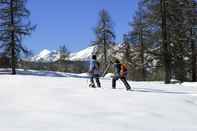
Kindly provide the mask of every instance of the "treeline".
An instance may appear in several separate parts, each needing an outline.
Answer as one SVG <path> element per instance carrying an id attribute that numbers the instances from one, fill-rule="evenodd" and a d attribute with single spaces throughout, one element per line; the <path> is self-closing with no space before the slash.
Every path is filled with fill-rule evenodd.
<path id="1" fill-rule="evenodd" d="M 67 61 L 69 60 L 62 62 L 57 61 L 55 62 L 37 62 L 23 61 L 19 61 L 18 64 L 17 68 L 24 69 L 40 70 L 55 71 L 61 72 L 74 73 L 83 73 L 88 71 L 88 66 L 89 62 L 87 61 Z"/>
<path id="2" fill-rule="evenodd" d="M 194 29 L 197 22 L 197 5 L 195 0 L 141 0 L 138 5 L 138 9 L 135 16 L 133 20 L 130 24 L 132 29 L 127 35 L 128 41 L 134 45 L 135 51 L 138 55 L 138 57 L 131 55 L 131 62 L 136 61 L 134 62 L 141 66 L 141 70 L 142 78 L 146 79 L 150 72 L 151 71 L 157 78 L 161 76 L 165 83 L 170 83 L 170 79 L 175 79 L 181 82 L 186 81 L 196 81 L 196 51 L 195 43 L 196 35 L 194 35 Z M 154 60 L 153 67 L 149 67 L 149 63 Z M 155 59 L 150 60 L 150 56 Z"/>
<path id="3" fill-rule="evenodd" d="M 88 71 L 89 63 L 88 61 L 68 61 L 70 60 L 63 61 L 47 62 L 40 62 L 42 61 L 37 62 L 29 61 L 19 60 L 17 63 L 17 64 L 16 68 L 30 70 L 28 69 L 34 70 L 38 70 L 55 71 L 63 72 L 74 73 L 83 73 Z M 10 61 L 9 59 L 5 57 L 1 57 L 0 60 L 0 68 L 10 68 Z"/>
<path id="4" fill-rule="evenodd" d="M 60 55 L 58 56 L 60 57 L 56 56 L 57 61 L 52 59 L 54 57 L 50 56 L 51 58 L 49 58 L 53 60 L 54 61 L 38 60 L 33 61 L 29 59 L 31 58 L 27 58 L 27 60 L 23 59 L 18 59 L 17 62 L 16 68 L 23 69 L 41 70 L 54 71 L 64 72 L 73 73 L 79 73 L 86 72 L 88 71 L 89 63 L 88 61 L 70 61 L 69 58 L 70 53 L 69 52 L 65 45 L 63 45 L 59 47 L 59 50 L 58 50 L 56 55 Z M 11 62 L 10 58 L 7 57 L 2 54 L 0 56 L 0 68 L 11 68 Z"/>
<path id="5" fill-rule="evenodd" d="M 129 24 L 131 31 L 125 33 L 123 37 L 123 41 L 121 47 L 113 52 L 110 50 L 110 46 L 113 51 L 113 48 L 115 35 L 114 35 L 110 17 L 106 10 L 101 11 L 100 15 L 100 19 L 96 28 L 95 35 L 96 33 L 96 41 L 93 43 L 97 45 L 98 50 L 94 52 L 102 52 L 101 61 L 104 61 L 105 63 L 114 57 L 119 57 L 122 61 L 128 65 L 129 71 L 129 78 L 133 80 L 163 80 L 169 84 L 171 79 L 175 79 L 181 82 L 186 81 L 196 81 L 196 44 L 197 6 L 197 2 L 194 0 L 140 0 L 138 4 L 138 8 L 133 19 Z"/>

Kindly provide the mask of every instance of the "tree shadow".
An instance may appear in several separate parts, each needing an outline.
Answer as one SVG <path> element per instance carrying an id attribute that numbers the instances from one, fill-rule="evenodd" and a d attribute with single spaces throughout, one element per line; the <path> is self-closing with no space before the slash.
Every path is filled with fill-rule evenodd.
<path id="1" fill-rule="evenodd" d="M 134 91 L 138 92 L 151 93 L 156 93 L 167 94 L 171 94 L 184 95 L 189 95 L 194 93 L 184 92 L 179 91 L 181 92 L 173 91 L 168 91 L 159 89 L 145 88 L 135 88 Z"/>
<path id="2" fill-rule="evenodd" d="M 39 76 L 54 77 L 66 77 L 81 78 L 89 78 L 89 76 L 80 76 L 80 74 L 70 73 L 59 72 L 49 71 L 39 71 L 20 69 L 21 70 L 16 70 L 16 74 L 19 75 L 34 76 Z M 7 69 L 6 70 L 2 70 L 0 71 L 0 75 L 11 75 L 11 70 Z"/>

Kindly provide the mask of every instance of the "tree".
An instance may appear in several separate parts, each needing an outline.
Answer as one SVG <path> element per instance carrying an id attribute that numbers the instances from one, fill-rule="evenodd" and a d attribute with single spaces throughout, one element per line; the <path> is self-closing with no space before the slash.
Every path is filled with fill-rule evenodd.
<path id="1" fill-rule="evenodd" d="M 155 33 L 156 37 L 156 39 L 152 39 L 156 41 L 153 42 L 155 45 L 160 47 L 160 52 L 162 64 L 164 68 L 165 75 L 164 80 L 166 84 L 170 83 L 171 75 L 171 59 L 170 54 L 168 49 L 169 43 L 167 35 L 167 17 L 166 0 L 144 0 L 147 11 L 148 12 L 146 17 L 148 24 L 148 25 L 151 30 L 150 34 L 152 34 L 152 37 L 150 37 L 151 39 L 154 35 Z M 158 42 L 162 41 L 161 42 L 161 43 Z"/>
<path id="2" fill-rule="evenodd" d="M 140 72 L 138 76 L 138 77 L 141 76 L 137 79 L 144 80 L 142 81 L 146 80 L 147 72 L 148 74 L 147 69 L 150 68 L 154 68 L 149 66 L 150 65 L 152 65 L 153 57 L 149 57 L 152 56 L 154 54 L 156 54 L 155 51 L 151 50 L 154 48 L 158 48 L 158 43 L 156 42 L 158 38 L 158 33 L 156 29 L 153 24 L 150 23 L 147 18 L 149 15 L 148 9 L 147 8 L 143 1 L 140 1 L 138 4 L 138 8 L 133 18 L 132 22 L 129 23 L 129 26 L 130 24 L 132 30 L 130 31 L 129 31 L 128 35 L 129 43 L 132 44 L 132 55 L 130 55 L 130 61 L 137 72 Z M 151 69 L 150 69 L 148 70 L 153 70 Z"/>
<path id="3" fill-rule="evenodd" d="M 11 62 L 12 74 L 16 74 L 16 71 L 17 61 L 20 57 L 21 54 L 26 54 L 29 52 L 27 48 L 26 49 L 22 43 L 22 41 L 25 36 L 29 36 L 35 27 L 36 26 L 32 26 L 28 18 L 30 16 L 30 12 L 25 7 L 27 0 L 1 0 L 0 3 L 0 37 L 1 45 L 0 47 L 4 54 L 6 54 L 11 60 Z"/>
<path id="4" fill-rule="evenodd" d="M 197 37 L 196 31 L 197 29 L 196 25 L 197 21 L 197 15 L 196 17 L 197 11 L 197 3 L 196 1 L 192 1 L 190 4 L 189 10 L 190 8 L 190 13 L 192 13 L 192 17 L 190 17 L 190 20 L 192 24 L 190 34 L 191 32 L 190 36 L 191 34 L 191 53 L 192 51 L 191 55 L 192 67 L 191 65 L 192 75 L 192 81 L 195 82 L 196 82 L 197 78 L 195 77 L 197 77 L 196 70 L 197 72 L 196 67 L 196 62 L 197 62 L 196 58 L 197 52 L 196 54 L 196 49 L 195 42 L 197 41 L 195 41 Z M 186 9 L 188 9 L 187 7 Z M 191 10 L 192 8 L 192 12 Z"/>
<path id="5" fill-rule="evenodd" d="M 191 47 L 192 47 L 190 43 L 191 36 L 189 32 L 191 31 L 191 27 L 193 26 L 192 20 L 196 20 L 197 17 L 196 8 L 190 8 L 188 7 L 192 4 L 190 3 L 196 3 L 196 1 L 194 0 L 172 0 L 174 1 L 168 0 L 146 0 L 146 4 L 145 5 L 148 10 L 147 11 L 147 19 L 148 25 L 152 25 L 152 29 L 156 30 L 157 33 L 160 34 L 155 43 L 158 43 L 161 39 L 161 43 L 162 42 L 160 46 L 163 66 L 165 70 L 165 83 L 169 83 L 171 78 L 174 76 L 174 77 L 182 82 L 183 81 L 187 79 L 186 77 L 188 77 L 187 72 L 190 70 L 187 65 L 191 62 Z"/>
<path id="6" fill-rule="evenodd" d="M 192 55 L 191 57 L 192 51 L 192 45 L 191 40 L 192 36 L 190 32 L 191 32 L 191 29 L 197 18 L 196 9 L 196 7 L 192 8 L 192 3 L 196 3 L 196 1 L 190 0 L 178 0 L 172 1 L 166 0 L 167 4 L 167 5 L 166 9 L 169 11 L 166 11 L 167 16 L 168 36 L 167 36 L 169 40 L 169 46 L 168 48 L 171 55 L 171 60 L 172 64 L 175 68 L 174 69 L 175 77 L 181 82 L 182 82 L 188 79 L 188 73 L 186 72 L 190 72 L 191 68 L 188 68 L 188 65 L 191 65 L 192 61 Z"/>
<path id="7" fill-rule="evenodd" d="M 131 45 L 128 34 L 124 34 L 123 38 L 123 42 L 121 48 L 121 53 L 123 53 L 123 58 L 124 64 L 125 62 L 128 66 L 131 56 Z"/>
<path id="8" fill-rule="evenodd" d="M 122 62 L 126 64 L 128 67 L 128 78 L 133 80 L 137 80 L 135 78 L 137 77 L 133 75 L 136 69 L 136 62 L 133 62 L 136 60 L 134 60 L 136 55 L 133 47 L 132 46 L 130 39 L 130 35 L 128 34 L 124 34 L 123 37 L 123 43 L 121 43 L 121 45 L 117 52 L 120 54 L 122 54 L 122 59 L 121 57 Z"/>
<path id="9" fill-rule="evenodd" d="M 110 52 L 108 51 L 111 51 L 112 47 L 115 42 L 114 43 L 115 35 L 113 31 L 113 25 L 110 17 L 107 11 L 103 9 L 103 10 L 100 11 L 99 16 L 99 21 L 97 26 L 95 30 L 96 40 L 94 44 L 97 46 L 97 54 L 98 54 L 101 56 L 103 63 L 102 62 L 103 67 L 103 71 L 105 66 L 106 68 L 109 62 Z"/>
<path id="10" fill-rule="evenodd" d="M 66 47 L 67 46 L 63 45 L 59 47 L 60 57 L 59 61 L 60 60 L 62 62 L 63 62 L 67 59 L 69 58 L 70 53 Z"/>
<path id="11" fill-rule="evenodd" d="M 145 11 L 143 2 L 139 2 L 138 5 L 138 10 L 137 10 L 132 23 L 130 23 L 130 26 L 132 26 L 132 31 L 128 34 L 130 34 L 131 40 L 130 38 L 132 44 L 134 44 L 136 54 L 138 54 L 138 57 L 134 57 L 136 58 L 138 62 L 137 63 L 139 67 L 140 65 L 141 73 L 141 80 L 145 80 L 146 73 L 145 68 L 145 51 L 146 49 L 145 44 L 149 45 L 148 44 L 147 37 L 149 33 L 147 26 L 144 20 L 145 20 Z M 146 40 L 146 44 L 145 42 Z"/>

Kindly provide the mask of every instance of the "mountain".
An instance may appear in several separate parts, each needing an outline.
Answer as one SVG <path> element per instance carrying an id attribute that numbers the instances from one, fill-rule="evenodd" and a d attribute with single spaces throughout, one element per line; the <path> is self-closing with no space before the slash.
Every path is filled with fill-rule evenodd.
<path id="1" fill-rule="evenodd" d="M 40 62 L 38 61 L 47 62 L 52 62 L 57 61 L 60 57 L 60 52 L 58 51 L 50 51 L 46 49 L 43 50 L 38 54 L 32 57 L 31 60 L 31 61 Z M 80 51 L 75 53 L 71 53 L 69 59 L 69 60 L 74 61 L 85 61 L 89 59 L 90 59 L 91 56 L 94 51 L 95 47 L 96 46 L 92 46 L 90 47 L 89 47 Z"/>
<path id="2" fill-rule="evenodd" d="M 57 61 L 60 57 L 60 52 L 58 51 L 52 50 L 54 51 L 50 51 L 46 49 L 45 49 L 40 52 L 40 53 L 36 55 L 29 59 L 32 61 L 37 62 L 52 62 Z M 90 46 L 90 47 L 80 50 L 79 52 L 71 53 L 68 59 L 72 61 L 88 61 L 91 57 L 93 53 L 94 51 L 95 53 L 96 46 Z M 121 48 L 120 45 L 118 45 L 113 47 L 112 46 L 113 50 L 117 51 Z M 118 54 L 116 54 L 117 59 L 122 57 L 120 53 Z M 108 49 L 109 53 L 114 51 Z M 99 59 L 99 56 L 98 57 Z"/>
<path id="3" fill-rule="evenodd" d="M 46 62 L 50 62 L 57 61 L 60 57 L 60 53 L 57 51 L 50 51 L 46 49 L 42 50 L 39 54 L 32 57 L 31 60 L 32 61 L 38 62 L 39 61 Z"/>
<path id="4" fill-rule="evenodd" d="M 76 53 L 72 53 L 70 54 L 70 58 L 68 58 L 72 61 L 77 61 L 86 60 L 90 59 L 93 52 L 94 52 L 95 46 L 90 46 L 92 47 L 89 47 L 80 51 Z"/>

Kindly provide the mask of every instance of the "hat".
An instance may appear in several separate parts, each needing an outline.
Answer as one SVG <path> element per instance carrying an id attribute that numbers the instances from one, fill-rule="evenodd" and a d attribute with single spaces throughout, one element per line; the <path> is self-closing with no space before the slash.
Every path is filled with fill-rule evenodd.
<path id="1" fill-rule="evenodd" d="M 96 60 L 97 59 L 96 55 L 92 55 L 92 59 Z"/>

